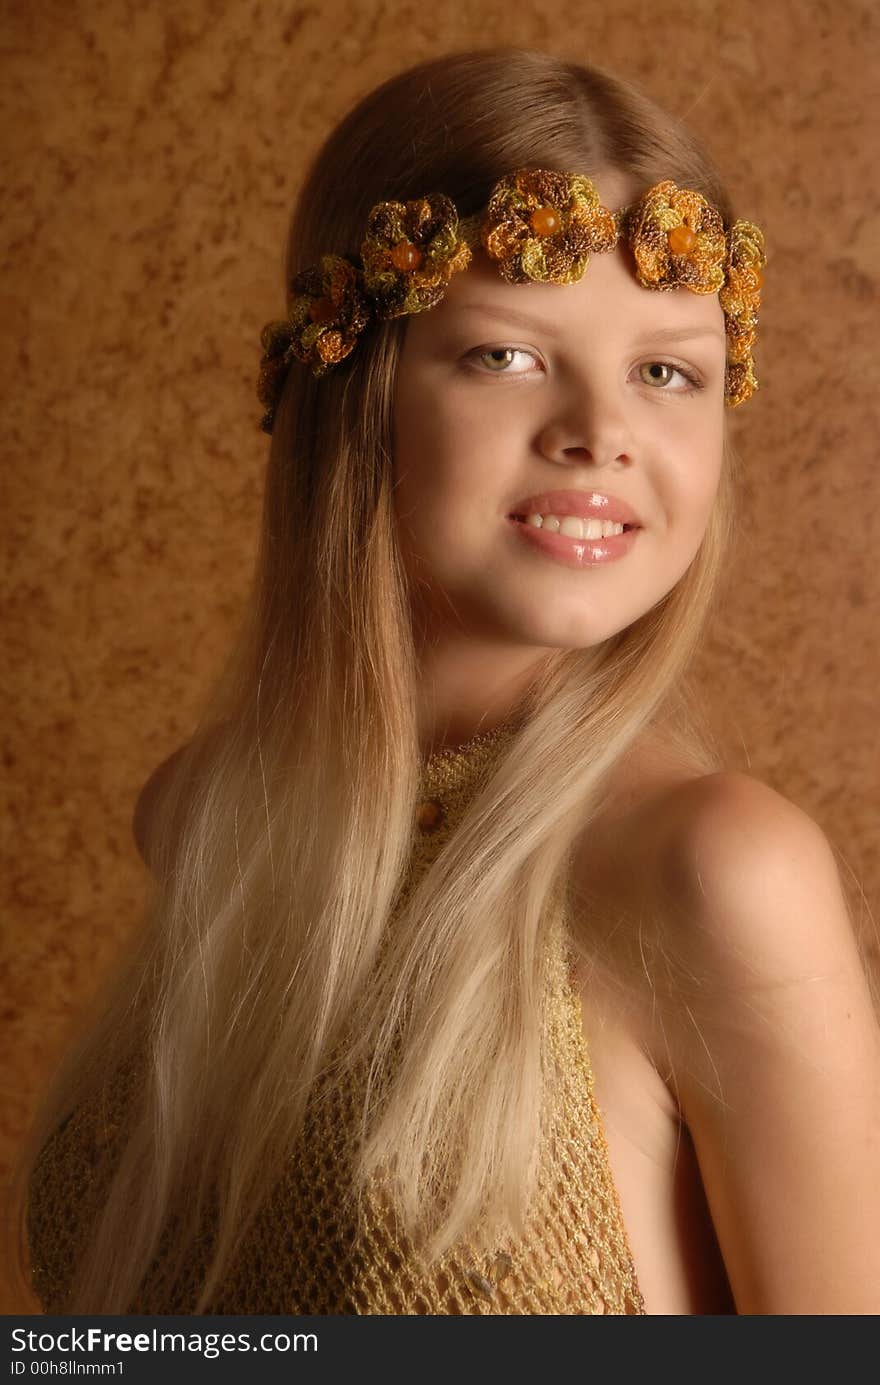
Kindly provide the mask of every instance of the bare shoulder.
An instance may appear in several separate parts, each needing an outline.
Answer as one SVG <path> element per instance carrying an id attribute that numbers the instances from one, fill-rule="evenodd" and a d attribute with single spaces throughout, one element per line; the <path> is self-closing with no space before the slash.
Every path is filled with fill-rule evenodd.
<path id="1" fill-rule="evenodd" d="M 707 1198 L 739 1313 L 876 1313 L 880 1308 L 880 1250 L 874 1230 L 880 1216 L 876 1163 L 880 1150 L 880 1029 L 831 842 L 817 823 L 788 798 L 747 774 L 725 771 L 682 784 L 674 793 L 662 860 L 665 881 L 661 925 L 671 984 L 657 987 L 659 1022 L 679 1110 L 694 1142 Z"/>
<path id="2" fill-rule="evenodd" d="M 157 820 L 164 812 L 169 793 L 185 761 L 191 758 L 193 750 L 199 750 L 208 755 L 220 744 L 223 734 L 223 727 L 212 727 L 202 731 L 179 747 L 152 771 L 139 793 L 134 810 L 132 828 L 135 843 L 145 863 L 151 870 L 155 870 L 154 833 Z M 191 765 L 186 784 L 177 784 L 178 793 L 174 800 L 175 820 L 183 815 L 194 790 L 198 772 Z"/>
<path id="3" fill-rule="evenodd" d="M 623 965 L 626 985 L 645 981 L 646 948 L 686 969 L 698 962 L 725 985 L 752 975 L 768 980 L 804 966 L 854 958 L 853 932 L 833 848 L 825 832 L 808 813 L 765 782 L 738 770 L 706 771 L 686 758 L 655 749 L 628 765 L 607 809 L 591 823 L 576 851 L 576 878 L 592 920 L 605 917 L 617 940 L 615 960 Z M 639 948 L 627 954 L 626 942 L 630 925 L 638 927 Z"/>
<path id="4" fill-rule="evenodd" d="M 665 926 L 674 930 L 676 939 L 723 984 L 765 985 L 831 969 L 860 967 L 855 940 L 833 847 L 820 825 L 796 804 L 765 783 L 743 772 L 727 770 L 680 782 L 666 804 L 668 816 L 660 864 L 663 874 L 661 896 L 666 906 Z"/>
<path id="5" fill-rule="evenodd" d="M 615 1055 L 605 1063 L 605 1089 L 616 1102 L 630 1070 L 638 1072 L 637 1115 L 629 1125 L 645 1143 L 649 1104 L 679 1120 L 693 1145 L 708 1210 L 738 1313 L 877 1313 L 880 1309 L 880 1186 L 875 1175 L 880 1149 L 880 1029 L 832 844 L 810 815 L 766 783 L 739 771 L 698 772 L 675 766 L 651 779 L 639 767 L 613 810 L 596 824 L 576 862 L 584 902 L 582 929 L 587 951 L 600 965 L 585 967 L 584 1010 L 597 1015 L 603 992 L 592 980 L 610 970 L 614 983 L 606 1010 L 625 1039 L 626 1068 Z M 593 1018 L 601 1065 L 605 1034 Z"/>
<path id="6" fill-rule="evenodd" d="M 146 864 L 150 865 L 150 839 L 157 809 L 185 747 L 182 746 L 159 764 L 151 773 L 141 789 L 135 805 L 132 827 L 135 842 L 140 853 Z"/>
<path id="7" fill-rule="evenodd" d="M 618 1016 L 625 1017 L 634 1042 L 647 1054 L 680 1112 L 690 1095 L 720 1090 L 719 1071 L 725 1057 L 737 1063 L 746 1050 L 742 1037 L 748 1029 L 768 1046 L 811 1030 L 810 1044 L 820 1043 L 817 1016 L 840 1012 L 848 1021 L 823 1037 L 827 1046 L 847 1044 L 852 1018 L 868 1048 L 876 1035 L 869 985 L 831 841 L 809 814 L 766 783 L 739 771 L 700 772 L 678 763 L 629 794 L 626 809 L 598 822 L 577 859 L 576 882 L 579 904 L 576 925 L 584 939 L 583 987 L 599 993 L 609 977 Z"/>
<path id="8" fill-rule="evenodd" d="M 713 859 L 722 865 L 732 856 L 765 865 L 770 857 L 806 846 L 813 849 L 830 850 L 827 839 L 819 825 L 799 806 L 766 783 L 744 772 L 733 770 L 724 770 L 690 778 L 675 785 L 678 834 L 678 843 L 683 847 L 712 853 Z"/>

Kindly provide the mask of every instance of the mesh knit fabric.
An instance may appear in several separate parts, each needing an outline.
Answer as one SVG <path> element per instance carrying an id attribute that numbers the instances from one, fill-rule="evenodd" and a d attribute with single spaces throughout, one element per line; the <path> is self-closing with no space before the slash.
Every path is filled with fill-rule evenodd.
<path id="1" fill-rule="evenodd" d="M 544 959 L 546 1057 L 561 1074 L 558 1096 L 541 1141 L 537 1189 L 522 1238 L 500 1240 L 487 1252 L 460 1241 L 433 1266 L 425 1266 L 378 1194 L 369 1194 L 357 1212 L 343 1211 L 352 1154 L 352 1134 L 360 1115 L 363 1092 L 356 1082 L 337 1083 L 313 1109 L 282 1176 L 255 1219 L 208 1311 L 231 1314 L 641 1314 L 645 1312 L 623 1224 L 595 1094 L 563 919 L 548 941 Z M 77 1110 L 44 1147 L 30 1184 L 28 1214 L 33 1286 L 47 1312 L 64 1313 L 73 1267 L 86 1241 L 124 1138 L 127 1110 L 137 1094 L 136 1069 L 121 1070 L 102 1095 Z M 475 736 L 462 747 L 433 754 L 423 768 L 423 794 L 405 892 L 409 891 L 452 832 L 510 734 L 510 726 Z M 129 1311 L 144 1313 L 192 1313 L 202 1281 L 212 1233 L 207 1227 L 181 1272 L 170 1281 L 160 1252 Z M 161 1242 L 167 1247 L 173 1222 Z"/>

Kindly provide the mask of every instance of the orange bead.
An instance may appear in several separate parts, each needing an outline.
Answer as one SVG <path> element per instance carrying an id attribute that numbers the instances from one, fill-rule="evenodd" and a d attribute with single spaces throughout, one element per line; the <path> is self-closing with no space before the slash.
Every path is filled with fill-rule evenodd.
<path id="1" fill-rule="evenodd" d="M 671 229 L 667 236 L 668 245 L 672 253 L 676 255 L 686 255 L 692 250 L 697 240 L 697 234 L 684 224 Z"/>
<path id="2" fill-rule="evenodd" d="M 420 267 L 423 257 L 421 250 L 413 244 L 407 241 L 401 241 L 396 244 L 391 253 L 391 258 L 395 268 L 402 272 L 411 271 Z"/>
<path id="3" fill-rule="evenodd" d="M 418 805 L 416 819 L 418 827 L 423 831 L 431 832 L 441 825 L 444 815 L 443 804 L 437 798 L 430 798 L 424 800 Z"/>
<path id="4" fill-rule="evenodd" d="M 755 286 L 760 290 L 764 283 L 764 274 L 759 268 L 754 271 Z"/>
<path id="5" fill-rule="evenodd" d="M 538 208 L 531 213 L 529 218 L 531 227 L 537 236 L 546 237 L 557 233 L 561 226 L 561 216 L 555 208 L 549 205 L 545 205 Z"/>
<path id="6" fill-rule="evenodd" d="M 324 324 L 331 322 L 336 315 L 336 309 L 330 296 L 314 299 L 309 308 L 309 317 L 313 322 Z"/>

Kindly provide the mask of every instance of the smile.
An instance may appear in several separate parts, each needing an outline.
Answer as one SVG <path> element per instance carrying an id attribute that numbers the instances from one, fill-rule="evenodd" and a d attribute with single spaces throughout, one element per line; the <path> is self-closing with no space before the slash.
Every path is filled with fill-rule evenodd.
<path id="1" fill-rule="evenodd" d="M 574 515 L 559 516 L 554 514 L 529 513 L 523 517 L 514 516 L 532 527 L 541 528 L 550 532 L 561 533 L 569 537 L 591 539 L 604 538 L 622 533 L 628 526 L 618 521 L 589 518 L 583 519 Z"/>
<path id="2" fill-rule="evenodd" d="M 569 515 L 560 520 L 554 516 L 547 516 L 551 520 L 557 520 L 557 529 L 533 521 L 541 516 L 520 517 L 511 515 L 508 520 L 519 537 L 519 541 L 526 543 L 532 551 L 570 568 L 595 567 L 619 560 L 630 551 L 641 529 L 635 526 L 629 528 L 604 521 L 586 521 L 587 524 L 607 525 L 618 532 L 595 536 L 565 532 L 564 526 L 575 524 L 581 526 L 583 521 Z"/>

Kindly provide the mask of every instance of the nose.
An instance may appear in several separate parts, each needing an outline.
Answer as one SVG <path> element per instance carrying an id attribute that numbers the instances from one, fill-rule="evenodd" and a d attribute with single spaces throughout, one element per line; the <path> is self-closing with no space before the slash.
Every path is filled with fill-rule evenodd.
<path id="1" fill-rule="evenodd" d="M 629 464 L 632 460 L 633 441 L 622 404 L 607 395 L 578 393 L 568 408 L 559 412 L 541 431 L 539 445 L 542 454 L 550 460 L 566 464 L 588 463 L 596 467 Z"/>

